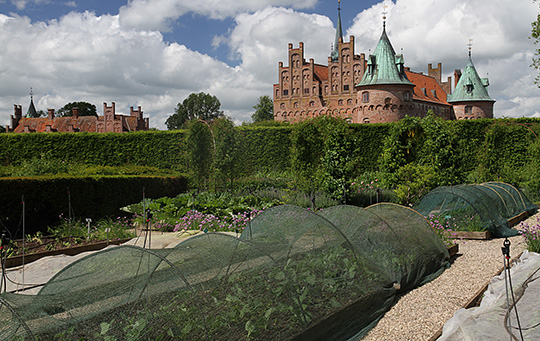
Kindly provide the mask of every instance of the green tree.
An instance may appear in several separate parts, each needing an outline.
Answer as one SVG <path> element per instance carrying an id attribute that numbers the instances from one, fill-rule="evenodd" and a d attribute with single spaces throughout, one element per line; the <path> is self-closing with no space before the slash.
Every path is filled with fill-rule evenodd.
<path id="1" fill-rule="evenodd" d="M 57 111 L 56 116 L 61 117 L 68 117 L 73 115 L 72 108 L 78 108 L 79 116 L 98 116 L 96 106 L 90 103 L 80 101 L 82 102 L 71 102 L 65 105 Z"/>
<path id="2" fill-rule="evenodd" d="M 2 133 L 6 132 L 6 128 L 2 125 L 0 125 L 0 133 Z"/>
<path id="3" fill-rule="evenodd" d="M 223 111 L 220 110 L 221 103 L 217 97 L 203 92 L 198 93 L 191 93 L 182 103 L 178 103 L 174 114 L 169 117 L 165 122 L 168 130 L 179 129 L 185 127 L 187 122 L 194 119 L 200 119 L 209 122 L 220 117 L 223 117 Z"/>
<path id="4" fill-rule="evenodd" d="M 273 110 L 273 100 L 267 95 L 259 96 L 258 103 L 252 108 L 256 109 L 255 113 L 252 116 L 253 123 L 267 121 L 271 121 L 274 119 Z"/>

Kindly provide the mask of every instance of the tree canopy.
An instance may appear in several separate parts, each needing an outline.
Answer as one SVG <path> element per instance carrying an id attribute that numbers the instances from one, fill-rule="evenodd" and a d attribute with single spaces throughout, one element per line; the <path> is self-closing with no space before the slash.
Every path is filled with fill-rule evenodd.
<path id="1" fill-rule="evenodd" d="M 256 122 L 269 121 L 274 120 L 273 109 L 273 100 L 267 95 L 259 96 L 258 103 L 252 108 L 256 109 L 255 113 L 251 116 L 254 123 Z"/>
<path id="2" fill-rule="evenodd" d="M 203 92 L 198 93 L 191 93 L 182 103 L 178 103 L 174 114 L 169 117 L 165 123 L 168 130 L 179 129 L 185 127 L 186 123 L 194 119 L 200 119 L 206 121 L 213 121 L 213 120 L 224 116 L 222 111 L 220 109 L 221 103 L 217 97 Z"/>
<path id="3" fill-rule="evenodd" d="M 66 117 L 74 115 L 73 114 L 72 108 L 79 108 L 79 116 L 98 116 L 96 106 L 90 103 L 80 101 L 82 102 L 71 102 L 65 105 L 56 112 L 57 116 L 62 117 Z"/>

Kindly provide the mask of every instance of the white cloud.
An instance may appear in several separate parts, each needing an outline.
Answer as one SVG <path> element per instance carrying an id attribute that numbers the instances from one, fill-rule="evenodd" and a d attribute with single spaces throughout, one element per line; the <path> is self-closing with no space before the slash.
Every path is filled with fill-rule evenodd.
<path id="1" fill-rule="evenodd" d="M 164 128 L 164 122 L 178 104 L 191 93 L 203 91 L 218 96 L 223 110 L 237 122 L 249 120 L 258 96 L 272 93 L 272 84 L 277 81 L 278 61 L 287 65 L 287 47 L 290 42 L 297 48 L 300 41 L 304 42 L 306 61 L 314 57 L 315 63 L 326 64 L 335 33 L 334 25 L 328 17 L 270 5 L 291 5 L 293 0 L 227 1 L 213 1 L 197 3 L 184 1 L 151 1 L 133 0 L 115 16 L 73 12 L 59 19 L 48 22 L 31 22 L 27 17 L 0 15 L 0 92 L 0 124 L 7 124 L 14 104 L 23 104 L 23 111 L 27 110 L 30 86 L 34 89 L 37 109 L 59 108 L 71 101 L 87 101 L 96 105 L 101 114 L 102 103 L 115 101 L 118 112 L 128 113 L 130 106 L 140 105 L 154 127 Z M 529 39 L 530 25 L 538 11 L 536 5 L 525 2 L 509 2 L 502 0 L 450 0 L 446 1 L 398 0 L 396 2 L 386 1 L 388 14 L 387 27 L 389 36 L 396 50 L 403 48 L 406 65 L 417 71 L 426 71 L 428 63 L 442 62 L 446 76 L 467 65 L 467 40 L 474 37 L 473 58 L 481 77 L 490 77 L 489 94 L 497 101 L 495 108 L 496 116 L 539 116 L 540 101 L 539 90 L 534 83 L 535 71 L 529 67 L 535 48 Z M 214 38 L 213 47 L 228 46 L 238 66 L 232 67 L 209 56 L 189 49 L 180 43 L 165 43 L 160 31 L 140 28 L 145 26 L 134 17 L 136 10 L 147 10 L 141 17 L 159 16 L 159 20 L 149 23 L 147 27 L 156 27 L 179 16 L 175 8 L 215 17 L 234 16 L 235 24 L 228 32 Z M 356 53 L 367 53 L 374 49 L 381 33 L 383 4 L 379 3 L 357 15 L 347 34 L 356 36 Z M 312 6 L 315 0 L 296 3 L 297 9 Z"/>
<path id="2" fill-rule="evenodd" d="M 4 47 L 0 52 L 0 75 L 3 80 L 0 84 L 2 124 L 8 123 L 8 117 L 13 111 L 12 104 L 22 104 L 25 112 L 29 101 L 28 94 L 30 87 L 34 89 L 37 109 L 59 108 L 71 101 L 88 101 L 100 108 L 102 102 L 116 101 L 118 109 L 128 113 L 130 106 L 142 105 L 144 113 L 151 114 L 151 126 L 161 126 L 178 102 L 190 93 L 210 88 L 214 80 L 229 76 L 235 72 L 231 67 L 210 57 L 188 49 L 184 45 L 164 43 L 160 32 L 125 30 L 119 25 L 118 16 L 103 15 L 99 16 L 89 12 L 81 13 L 72 12 L 59 20 L 33 23 L 26 17 L 0 15 L 0 44 Z"/>
<path id="3" fill-rule="evenodd" d="M 50 2 L 50 0 L 11 0 L 11 3 L 16 6 L 18 10 L 24 10 L 29 3 L 41 4 L 45 4 Z"/>
<path id="4" fill-rule="evenodd" d="M 467 46 L 469 38 L 473 39 L 472 54 L 474 63 L 481 77 L 489 77 L 491 85 L 488 89 L 491 97 L 497 100 L 494 110 L 496 117 L 532 115 L 537 114 L 539 89 L 534 84 L 534 70 L 530 68 L 533 49 L 533 44 L 529 39 L 532 21 L 536 19 L 539 7 L 531 1 L 479 0 L 449 0 L 445 1 L 429 0 L 398 0 L 394 2 L 386 0 L 357 15 L 352 26 L 347 33 L 357 36 L 357 50 L 366 51 L 374 49 L 381 33 L 383 4 L 388 6 L 387 33 L 397 53 L 403 48 L 406 65 L 417 71 L 427 71 L 427 64 L 442 62 L 446 76 L 452 75 L 455 68 L 464 69 L 468 56 Z"/>
<path id="5" fill-rule="evenodd" d="M 312 8 L 318 0 L 210 0 L 202 1 L 180 0 L 131 0 L 127 5 L 120 8 L 120 17 L 122 25 L 129 27 L 135 27 L 139 29 L 148 29 L 165 31 L 169 29 L 170 23 L 180 17 L 187 13 L 192 13 L 208 17 L 214 19 L 223 19 L 229 17 L 234 17 L 240 13 L 253 12 L 258 11 L 270 6 L 289 6 L 296 9 Z"/>

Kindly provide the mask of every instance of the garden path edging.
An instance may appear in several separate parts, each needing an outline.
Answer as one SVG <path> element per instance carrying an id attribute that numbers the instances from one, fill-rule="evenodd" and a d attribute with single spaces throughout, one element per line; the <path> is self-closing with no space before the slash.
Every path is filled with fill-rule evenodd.
<path id="1" fill-rule="evenodd" d="M 133 238 L 129 238 L 125 239 L 119 239 L 100 242 L 92 244 L 84 245 L 61 249 L 48 251 L 39 252 L 30 254 L 24 255 L 24 263 L 27 264 L 31 263 L 44 257 L 64 254 L 65 255 L 73 256 L 83 252 L 100 250 L 110 245 L 117 245 L 122 244 L 128 241 Z M 6 258 L 5 268 L 11 268 L 19 266 L 23 264 L 23 255 Z"/>

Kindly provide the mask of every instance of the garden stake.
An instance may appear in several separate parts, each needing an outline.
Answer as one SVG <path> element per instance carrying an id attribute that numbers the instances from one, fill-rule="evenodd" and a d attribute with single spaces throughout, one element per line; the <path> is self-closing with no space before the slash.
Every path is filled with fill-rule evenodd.
<path id="1" fill-rule="evenodd" d="M 87 226 L 87 240 L 91 239 L 90 238 L 90 226 L 92 219 L 90 218 L 86 218 Z"/>
<path id="2" fill-rule="evenodd" d="M 516 302 L 514 294 L 511 280 L 510 267 L 510 242 L 507 237 L 503 243 L 503 247 L 501 247 L 503 255 L 503 260 L 505 276 L 506 297 L 507 305 L 507 316 L 510 335 L 510 340 L 513 340 L 513 335 L 511 321 L 510 317 L 511 309 L 514 308 L 515 312 L 521 339 L 523 341 L 523 336 L 517 309 Z M 509 286 L 511 294 L 513 303 L 512 307 L 510 305 L 508 291 Z"/>
<path id="3" fill-rule="evenodd" d="M 22 203 L 22 222 L 23 236 L 22 240 L 23 244 L 22 257 L 22 289 L 24 289 L 25 279 L 25 241 L 26 237 L 25 230 L 25 207 L 24 194 L 21 199 Z"/>

